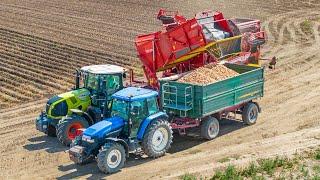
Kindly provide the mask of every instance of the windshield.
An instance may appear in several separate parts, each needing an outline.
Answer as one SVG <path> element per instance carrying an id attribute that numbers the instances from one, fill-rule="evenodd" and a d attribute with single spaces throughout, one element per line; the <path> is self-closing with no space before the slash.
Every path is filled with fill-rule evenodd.
<path id="1" fill-rule="evenodd" d="M 112 94 L 117 91 L 120 87 L 121 84 L 120 77 L 119 75 L 100 75 L 88 73 L 86 74 L 85 75 L 83 80 L 84 84 L 84 87 L 93 90 L 98 91 L 100 86 L 101 89 L 100 89 L 101 91 L 106 90 L 108 94 Z M 103 81 L 105 81 L 106 82 L 105 87 L 103 87 Z M 100 82 L 100 85 L 99 84 Z"/>
<path id="2" fill-rule="evenodd" d="M 125 101 L 116 99 L 113 99 L 112 109 L 111 114 L 112 118 L 114 116 L 119 116 L 124 119 L 128 119 L 128 105 L 129 103 Z"/>
<path id="3" fill-rule="evenodd" d="M 88 73 L 87 75 L 86 73 L 84 80 L 84 84 L 85 88 L 91 89 L 94 90 L 98 90 L 98 88 L 99 76 L 92 74 Z"/>

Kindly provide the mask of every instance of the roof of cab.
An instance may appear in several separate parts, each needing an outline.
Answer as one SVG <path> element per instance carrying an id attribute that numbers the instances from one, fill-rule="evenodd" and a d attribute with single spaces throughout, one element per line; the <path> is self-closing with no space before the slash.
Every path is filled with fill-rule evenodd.
<path id="1" fill-rule="evenodd" d="M 119 91 L 112 95 L 112 97 L 118 99 L 126 101 L 136 101 L 143 100 L 147 98 L 157 96 L 158 94 L 158 92 L 150 89 L 135 87 L 128 87 Z"/>
<path id="2" fill-rule="evenodd" d="M 100 65 L 93 65 L 85 66 L 80 69 L 81 71 L 94 74 L 117 74 L 121 73 L 121 74 L 125 72 L 125 68 L 124 68 L 120 66 L 108 64 L 104 64 Z"/>

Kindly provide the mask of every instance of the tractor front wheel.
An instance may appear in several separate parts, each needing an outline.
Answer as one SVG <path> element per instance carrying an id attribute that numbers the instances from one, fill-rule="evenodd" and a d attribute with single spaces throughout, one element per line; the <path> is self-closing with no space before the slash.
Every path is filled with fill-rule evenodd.
<path id="1" fill-rule="evenodd" d="M 100 150 L 98 155 L 97 156 L 97 164 L 99 169 L 103 172 L 107 174 L 112 173 L 114 173 L 120 170 L 124 165 L 126 158 L 126 153 L 124 148 L 121 144 L 114 142 L 108 142 L 110 143 L 106 143 Z"/>
<path id="2" fill-rule="evenodd" d="M 144 136 L 142 143 L 142 148 L 145 153 L 146 154 L 150 157 L 156 158 L 164 155 L 171 145 L 173 137 L 173 132 L 171 127 L 168 121 L 162 120 L 154 120 L 148 127 Z"/>
<path id="3" fill-rule="evenodd" d="M 78 129 L 85 128 L 87 128 L 89 125 L 86 119 L 83 117 L 75 115 L 71 115 L 73 116 L 68 116 L 64 118 L 58 123 L 57 128 L 57 136 L 59 141 L 63 144 L 67 146 L 69 146 L 75 138 L 79 135 L 80 135 Z"/>

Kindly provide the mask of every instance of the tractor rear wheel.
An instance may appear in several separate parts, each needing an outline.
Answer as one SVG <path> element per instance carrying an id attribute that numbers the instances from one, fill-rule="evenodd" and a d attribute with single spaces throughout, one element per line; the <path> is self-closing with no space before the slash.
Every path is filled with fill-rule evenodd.
<path id="1" fill-rule="evenodd" d="M 259 112 L 259 108 L 257 104 L 255 103 L 249 102 L 251 103 L 246 104 L 244 107 L 242 114 L 242 120 L 243 120 L 245 124 L 250 125 L 252 125 L 256 123 L 258 116 Z"/>
<path id="2" fill-rule="evenodd" d="M 97 156 L 97 164 L 99 169 L 103 172 L 107 174 L 112 173 L 114 173 L 120 170 L 124 165 L 126 158 L 126 153 L 124 148 L 121 144 L 114 142 L 108 142 L 110 143 L 106 143 L 100 150 L 98 155 Z"/>
<path id="3" fill-rule="evenodd" d="M 202 137 L 208 140 L 211 140 L 217 137 L 219 133 L 219 122 L 216 118 L 209 116 L 202 121 L 200 129 L 201 137 Z"/>
<path id="4" fill-rule="evenodd" d="M 173 132 L 171 127 L 168 121 L 164 120 L 156 120 L 152 122 L 151 123 L 147 129 L 142 142 L 142 148 L 145 153 L 146 154 L 150 157 L 156 158 L 164 155 L 171 145 L 173 137 Z"/>
<path id="5" fill-rule="evenodd" d="M 63 144 L 67 146 L 69 146 L 72 142 L 73 139 L 79 135 L 77 130 L 83 128 L 87 128 L 89 125 L 86 119 L 83 117 L 77 115 L 74 115 L 65 117 L 58 123 L 57 128 L 57 136 L 59 141 Z"/>

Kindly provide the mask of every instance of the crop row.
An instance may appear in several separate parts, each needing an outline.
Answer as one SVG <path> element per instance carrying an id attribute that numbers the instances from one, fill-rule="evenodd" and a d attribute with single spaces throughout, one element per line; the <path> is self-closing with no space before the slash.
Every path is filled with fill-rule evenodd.
<path id="1" fill-rule="evenodd" d="M 103 52 L 100 52 L 88 50 L 78 47 L 49 40 L 26 34 L 13 31 L 8 29 L 0 28 L 0 71 L 1 79 L 0 96 L 0 108 L 7 106 L 13 103 L 17 103 L 23 101 L 28 101 L 45 96 L 49 94 L 57 93 L 65 91 L 71 87 L 74 81 L 73 74 L 74 70 L 82 66 L 92 64 L 110 63 L 127 66 L 131 64 L 129 61 L 118 61 L 113 57 Z"/>

